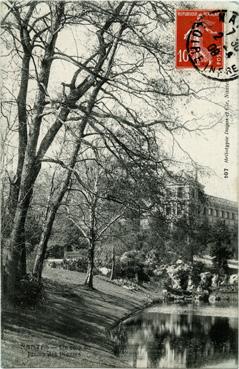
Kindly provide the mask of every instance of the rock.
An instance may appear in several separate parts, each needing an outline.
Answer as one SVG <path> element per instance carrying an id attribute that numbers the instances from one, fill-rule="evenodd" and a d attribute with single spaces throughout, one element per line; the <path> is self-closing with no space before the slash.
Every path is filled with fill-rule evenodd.
<path id="1" fill-rule="evenodd" d="M 199 285 L 196 290 L 197 293 L 201 293 L 203 290 L 201 285 Z"/>
<path id="2" fill-rule="evenodd" d="M 213 294 L 212 293 L 209 297 L 209 302 L 211 303 L 215 303 L 216 301 L 220 301 L 221 300 L 220 296 Z"/>
<path id="3" fill-rule="evenodd" d="M 100 267 L 102 268 L 98 268 L 99 272 L 103 275 L 106 276 L 110 273 L 110 269 L 105 267 Z"/>
<path id="4" fill-rule="evenodd" d="M 179 259 L 176 263 L 175 265 L 171 265 L 166 268 L 166 271 L 168 275 L 171 280 L 171 288 L 175 290 L 183 289 L 186 290 L 187 286 L 188 275 L 189 275 L 191 269 L 190 265 L 186 264 L 185 265 L 181 259 Z"/>
<path id="5" fill-rule="evenodd" d="M 192 280 L 191 276 L 189 276 L 187 288 L 186 290 L 189 292 L 192 292 L 193 291 L 195 287 Z"/>
<path id="6" fill-rule="evenodd" d="M 238 282 L 238 274 L 232 274 L 229 278 L 229 285 L 236 285 Z"/>
<path id="7" fill-rule="evenodd" d="M 213 274 L 212 278 L 211 285 L 213 288 L 217 288 L 219 283 L 219 275 L 217 274 Z"/>
<path id="8" fill-rule="evenodd" d="M 210 287 L 211 286 L 212 274 L 209 272 L 203 272 L 205 273 L 200 273 L 200 280 L 201 278 L 200 284 L 203 289 L 206 289 Z"/>
<path id="9" fill-rule="evenodd" d="M 178 290 L 176 289 L 181 289 L 180 281 L 179 278 L 173 277 L 171 277 L 172 281 L 172 288 Z"/>
<path id="10" fill-rule="evenodd" d="M 203 290 L 203 291 L 197 294 L 194 298 L 196 301 L 200 301 L 207 302 L 209 299 L 209 291 L 207 290 Z"/>
<path id="11" fill-rule="evenodd" d="M 164 272 L 164 271 L 159 269 L 155 269 L 153 272 L 154 275 L 157 276 L 162 276 Z"/>

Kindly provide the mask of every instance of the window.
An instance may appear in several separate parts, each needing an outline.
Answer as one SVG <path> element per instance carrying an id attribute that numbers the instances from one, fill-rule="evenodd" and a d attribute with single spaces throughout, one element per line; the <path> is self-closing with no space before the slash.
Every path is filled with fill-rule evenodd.
<path id="1" fill-rule="evenodd" d="M 180 206 L 178 206 L 177 209 L 177 214 L 180 215 L 182 214 L 182 211 Z"/>
<path id="2" fill-rule="evenodd" d="M 226 212 L 226 218 L 229 219 L 229 212 Z"/>
<path id="3" fill-rule="evenodd" d="M 218 217 L 219 217 L 219 212 L 216 208 L 215 212 L 215 216 Z"/>
<path id="4" fill-rule="evenodd" d="M 177 196 L 180 198 L 184 197 L 183 196 L 183 187 L 178 187 L 177 192 Z"/>
<path id="5" fill-rule="evenodd" d="M 223 210 L 221 213 L 222 218 L 226 217 L 225 216 L 225 212 Z"/>
<path id="6" fill-rule="evenodd" d="M 208 208 L 204 207 L 203 212 L 204 215 L 208 214 L 207 213 L 207 209 Z"/>
<path id="7" fill-rule="evenodd" d="M 209 208 L 209 215 L 212 215 L 213 211 L 213 209 L 211 208 Z"/>
<path id="8" fill-rule="evenodd" d="M 166 208 L 166 213 L 168 216 L 171 212 L 171 209 L 168 205 Z"/>
<path id="9" fill-rule="evenodd" d="M 235 220 L 235 213 L 232 213 L 232 219 Z"/>

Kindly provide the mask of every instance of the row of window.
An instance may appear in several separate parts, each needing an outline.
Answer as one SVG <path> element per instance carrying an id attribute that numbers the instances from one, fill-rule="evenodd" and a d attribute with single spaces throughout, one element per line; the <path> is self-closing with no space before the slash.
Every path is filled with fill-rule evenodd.
<path id="1" fill-rule="evenodd" d="M 215 209 L 209 208 L 204 207 L 203 212 L 204 215 L 206 215 L 218 217 L 226 219 L 230 219 L 234 220 L 236 219 L 236 215 L 235 213 L 222 210 Z M 168 215 L 173 213 L 174 214 L 181 215 L 183 212 L 183 208 L 178 206 L 177 208 L 172 208 L 169 206 L 167 206 L 166 209 L 166 214 Z M 201 212 L 201 210 L 199 206 L 198 208 L 198 214 L 202 213 Z"/>
<path id="2" fill-rule="evenodd" d="M 204 210 L 204 215 L 208 215 L 218 217 L 229 219 L 235 220 L 236 216 L 235 217 L 235 213 L 222 210 L 214 209 L 205 207 Z"/>

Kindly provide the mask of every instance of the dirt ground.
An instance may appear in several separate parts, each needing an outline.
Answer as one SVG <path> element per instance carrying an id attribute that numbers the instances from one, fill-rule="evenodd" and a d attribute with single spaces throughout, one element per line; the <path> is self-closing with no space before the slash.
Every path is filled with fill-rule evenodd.
<path id="1" fill-rule="evenodd" d="M 115 284 L 103 277 L 95 277 L 95 290 L 91 291 L 82 285 L 85 275 L 81 273 L 57 269 L 46 268 L 44 273 L 45 297 L 44 302 L 35 307 L 4 307 L 2 313 L 2 368 L 17 367 L 127 367 L 127 364 L 119 360 L 113 353 L 112 343 L 107 332 L 116 323 L 133 312 L 149 304 L 154 299 L 158 299 L 160 294 L 153 286 L 142 287 L 137 291 L 131 291 Z"/>

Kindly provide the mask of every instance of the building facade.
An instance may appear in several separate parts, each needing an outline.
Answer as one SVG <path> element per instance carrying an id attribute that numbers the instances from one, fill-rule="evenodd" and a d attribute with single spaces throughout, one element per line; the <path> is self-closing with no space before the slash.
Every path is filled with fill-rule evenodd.
<path id="1" fill-rule="evenodd" d="M 222 221 L 231 228 L 238 224 L 238 206 L 237 202 L 205 194 L 203 185 L 195 181 L 190 183 L 184 184 L 183 182 L 175 184 L 170 184 L 168 187 L 168 194 L 167 199 L 165 202 L 165 207 L 164 211 L 167 216 L 175 219 L 176 220 L 185 215 L 193 215 L 200 221 L 208 220 L 209 224 L 214 224 L 219 221 Z"/>
<path id="2" fill-rule="evenodd" d="M 213 196 L 207 195 L 207 203 L 205 207 L 204 205 L 203 212 L 206 217 L 211 224 L 215 223 L 219 220 L 223 221 L 226 225 L 231 226 L 236 226 L 238 223 L 238 209 L 237 202 L 231 201 L 226 199 Z"/>
<path id="3" fill-rule="evenodd" d="M 238 206 L 237 202 L 215 196 L 207 195 L 204 191 L 204 187 L 197 181 L 191 179 L 184 180 L 182 177 L 182 180 L 175 183 L 169 183 L 163 196 L 161 210 L 169 221 L 171 222 L 172 226 L 182 217 L 188 216 L 188 217 L 192 216 L 201 223 L 205 221 L 212 225 L 217 223 L 218 221 L 222 222 L 231 228 L 235 228 L 238 224 Z M 150 219 L 150 215 L 143 214 L 145 215 L 140 218 L 140 229 L 146 229 L 149 227 Z"/>

